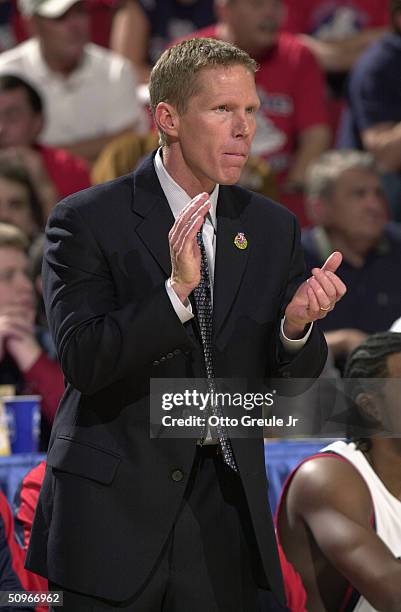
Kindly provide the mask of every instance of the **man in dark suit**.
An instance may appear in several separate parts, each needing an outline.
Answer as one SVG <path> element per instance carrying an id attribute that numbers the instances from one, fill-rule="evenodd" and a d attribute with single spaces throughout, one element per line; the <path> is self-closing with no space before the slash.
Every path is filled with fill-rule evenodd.
<path id="1" fill-rule="evenodd" d="M 284 597 L 269 506 L 262 439 L 228 439 L 224 429 L 203 432 L 200 439 L 149 438 L 149 379 L 206 377 L 212 387 L 214 377 L 317 377 L 326 358 L 326 344 L 313 321 L 326 315 L 346 289 L 334 273 L 342 255 L 334 254 L 323 270 L 316 269 L 307 283 L 301 284 L 303 263 L 296 220 L 288 211 L 256 194 L 231 186 L 239 179 L 255 130 L 255 114 L 259 103 L 254 84 L 255 64 L 245 52 L 223 42 L 199 39 L 182 43 L 166 52 L 154 68 L 150 84 L 152 106 L 163 146 L 133 174 L 77 194 L 57 206 L 48 223 L 44 270 L 45 298 L 50 325 L 68 385 L 56 418 L 49 449 L 47 471 L 37 509 L 27 561 L 29 569 L 49 577 L 50 587 L 64 589 L 64 610 L 126 610 L 133 612 L 253 612 L 259 609 L 258 597 L 272 590 L 281 603 Z M 213 327 L 210 321 L 213 300 Z"/>

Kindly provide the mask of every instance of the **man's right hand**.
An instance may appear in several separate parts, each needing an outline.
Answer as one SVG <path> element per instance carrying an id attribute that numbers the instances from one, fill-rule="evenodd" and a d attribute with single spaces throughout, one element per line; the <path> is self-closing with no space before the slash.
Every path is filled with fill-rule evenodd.
<path id="1" fill-rule="evenodd" d="M 183 210 L 175 222 L 169 233 L 169 239 L 170 253 L 172 265 L 172 273 L 170 278 L 171 286 L 174 290 L 184 304 L 191 292 L 198 286 L 201 276 L 201 256 L 196 237 L 204 222 L 206 216 L 211 206 L 209 199 L 209 194 L 204 192 L 194 197 Z"/>

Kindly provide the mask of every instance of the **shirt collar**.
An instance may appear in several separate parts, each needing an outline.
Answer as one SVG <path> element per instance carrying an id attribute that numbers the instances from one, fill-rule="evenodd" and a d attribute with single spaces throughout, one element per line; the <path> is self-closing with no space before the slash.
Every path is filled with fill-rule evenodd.
<path id="1" fill-rule="evenodd" d="M 183 209 L 189 202 L 192 199 L 178 183 L 177 184 L 167 171 L 163 163 L 162 156 L 162 148 L 160 147 L 156 153 L 154 160 L 155 171 L 173 214 L 174 218 L 177 218 Z M 216 232 L 217 222 L 217 203 L 219 192 L 219 186 L 217 183 L 209 197 L 211 204 L 209 215 L 213 226 Z"/>

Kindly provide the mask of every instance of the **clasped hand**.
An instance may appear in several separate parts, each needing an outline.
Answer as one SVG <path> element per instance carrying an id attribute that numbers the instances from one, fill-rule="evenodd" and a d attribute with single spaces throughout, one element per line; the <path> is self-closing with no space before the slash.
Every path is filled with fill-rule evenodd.
<path id="1" fill-rule="evenodd" d="M 201 256 L 200 249 L 197 243 L 196 237 L 204 222 L 206 216 L 211 206 L 208 193 L 201 193 L 194 197 L 183 210 L 175 222 L 169 233 L 169 237 L 170 253 L 172 265 L 172 273 L 170 278 L 171 286 L 184 304 L 190 294 L 198 285 L 200 281 Z"/>

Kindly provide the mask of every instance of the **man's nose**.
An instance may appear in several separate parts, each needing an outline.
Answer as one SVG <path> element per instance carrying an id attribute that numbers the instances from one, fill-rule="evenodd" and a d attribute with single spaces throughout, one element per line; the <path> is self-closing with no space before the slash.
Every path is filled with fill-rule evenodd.
<path id="1" fill-rule="evenodd" d="M 235 135 L 236 137 L 240 136 L 245 137 L 249 136 L 250 132 L 249 120 L 248 116 L 244 114 L 244 115 L 241 114 L 236 117 L 234 128 Z"/>

